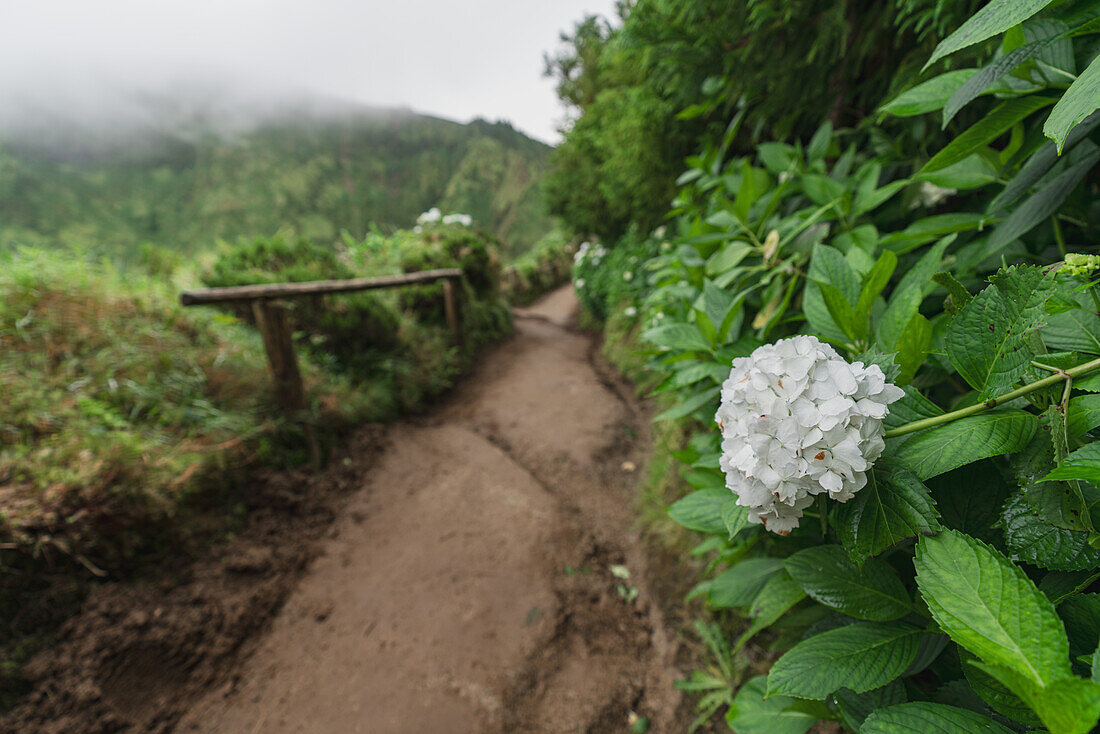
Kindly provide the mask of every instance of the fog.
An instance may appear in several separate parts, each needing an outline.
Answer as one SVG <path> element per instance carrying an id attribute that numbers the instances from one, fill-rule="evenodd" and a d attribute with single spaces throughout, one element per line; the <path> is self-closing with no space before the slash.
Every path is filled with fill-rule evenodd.
<path id="1" fill-rule="evenodd" d="M 105 137 L 124 135 L 132 128 L 154 129 L 169 122 L 181 131 L 206 124 L 233 131 L 289 110 L 309 114 L 327 114 L 358 107 L 409 109 L 465 122 L 476 117 L 507 121 L 532 136 L 553 143 L 565 112 L 554 96 L 553 82 L 543 76 L 543 55 L 559 47 L 559 35 L 588 13 L 612 14 L 613 0 L 474 0 L 463 3 L 416 0 L 387 2 L 340 0 L 118 0 L 36 0 L 30 3 L 8 3 L 0 18 L 0 133 L 56 139 L 79 131 Z"/>

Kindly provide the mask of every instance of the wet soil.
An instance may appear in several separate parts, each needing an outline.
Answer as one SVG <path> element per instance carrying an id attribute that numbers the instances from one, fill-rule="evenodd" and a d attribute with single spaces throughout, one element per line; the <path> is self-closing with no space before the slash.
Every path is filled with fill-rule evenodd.
<path id="1" fill-rule="evenodd" d="M 602 733 L 628 731 L 641 716 L 649 719 L 651 732 L 683 732 L 685 703 L 671 684 L 685 673 L 676 665 L 681 645 L 653 594 L 648 553 L 633 527 L 633 487 L 643 468 L 647 421 L 629 392 L 599 360 L 593 339 L 571 328 L 578 307 L 570 288 L 562 288 L 528 309 L 518 310 L 516 337 L 482 356 L 480 366 L 429 416 L 361 430 L 319 475 L 275 473 L 260 478 L 250 496 L 249 520 L 243 531 L 207 556 L 150 584 L 104 584 L 89 596 L 82 611 L 63 627 L 59 644 L 35 657 L 25 670 L 33 691 L 0 722 L 0 732 L 215 732 L 227 734 L 310 732 L 479 732 Z"/>

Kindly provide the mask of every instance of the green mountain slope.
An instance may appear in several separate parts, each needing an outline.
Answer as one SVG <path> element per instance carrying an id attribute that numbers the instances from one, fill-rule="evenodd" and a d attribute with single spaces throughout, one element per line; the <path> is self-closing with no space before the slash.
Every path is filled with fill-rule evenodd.
<path id="1" fill-rule="evenodd" d="M 70 245 L 122 257 L 148 242 L 191 253 L 209 249 L 217 240 L 266 235 L 287 226 L 318 242 L 335 240 L 344 229 L 359 237 L 375 224 L 384 230 L 412 226 L 418 214 L 432 207 L 472 214 L 476 225 L 494 232 L 512 253 L 522 252 L 552 228 L 542 202 L 539 184 L 550 148 L 505 124 L 480 121 L 464 124 L 402 111 L 345 111 L 331 115 L 293 115 L 234 134 L 176 133 L 144 129 L 104 147 L 99 140 L 84 151 L 70 133 L 65 145 L 37 143 L 31 138 L 0 140 L 0 248 L 26 244 L 49 246 Z"/>

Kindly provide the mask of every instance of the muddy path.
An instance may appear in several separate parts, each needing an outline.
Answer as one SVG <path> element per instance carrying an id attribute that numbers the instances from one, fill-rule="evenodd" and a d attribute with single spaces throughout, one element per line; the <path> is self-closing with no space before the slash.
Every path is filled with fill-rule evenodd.
<path id="1" fill-rule="evenodd" d="M 644 459 L 646 420 L 625 387 L 601 364 L 593 339 L 570 329 L 578 306 L 570 288 L 563 288 L 517 314 L 515 338 L 484 355 L 479 366 L 432 415 L 369 430 L 353 439 L 327 472 L 315 478 L 274 476 L 256 490 L 254 518 L 238 538 L 158 585 L 102 587 L 63 631 L 63 641 L 27 666 L 36 689 L 0 725 L 0 731 L 53 732 L 175 731 L 234 734 L 308 732 L 479 732 L 626 732 L 639 717 L 648 717 L 651 732 L 680 731 L 676 634 L 666 625 L 647 581 L 647 553 L 633 528 L 633 489 Z"/>

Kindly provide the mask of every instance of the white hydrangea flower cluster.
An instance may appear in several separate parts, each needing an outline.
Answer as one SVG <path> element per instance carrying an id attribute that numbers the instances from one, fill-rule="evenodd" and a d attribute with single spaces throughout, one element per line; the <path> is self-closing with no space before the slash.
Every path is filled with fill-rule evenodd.
<path id="1" fill-rule="evenodd" d="M 438 207 L 433 207 L 432 208 L 418 216 L 416 221 L 418 225 L 433 224 L 441 221 L 443 215 Z"/>
<path id="2" fill-rule="evenodd" d="M 471 215 L 463 213 L 454 213 L 443 216 L 442 223 L 445 225 L 457 224 L 466 227 L 470 227 L 473 221 Z"/>
<path id="3" fill-rule="evenodd" d="M 467 227 L 471 226 L 473 222 L 471 215 L 461 213 L 455 213 L 444 215 L 438 207 L 433 207 L 417 217 L 416 224 L 414 231 L 418 232 L 422 231 L 423 226 L 440 223 L 444 225 L 449 225 L 456 224 Z"/>
<path id="4" fill-rule="evenodd" d="M 866 472 L 884 449 L 882 420 L 888 414 L 888 405 L 905 395 L 901 388 L 887 382 L 880 366 L 846 362 L 832 347 L 812 336 L 797 336 L 757 348 L 749 357 L 734 359 L 729 377 L 723 384 L 716 420 L 722 432 L 722 455 L 720 461 L 729 488 L 738 496 L 738 504 L 749 507 L 749 521 L 764 524 L 767 530 L 785 535 L 798 526 L 803 511 L 820 494 L 845 503 L 867 484 Z"/>
<path id="5" fill-rule="evenodd" d="M 577 264 L 590 257 L 593 265 L 598 265 L 603 257 L 607 255 L 607 251 L 603 246 L 598 244 L 594 246 L 590 242 L 586 241 L 581 243 L 573 258 L 574 263 Z"/>

